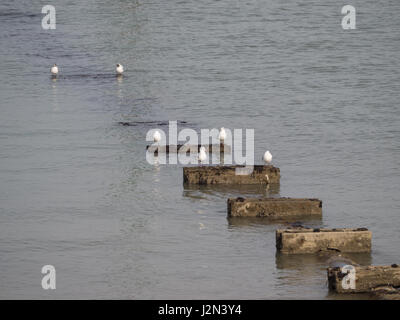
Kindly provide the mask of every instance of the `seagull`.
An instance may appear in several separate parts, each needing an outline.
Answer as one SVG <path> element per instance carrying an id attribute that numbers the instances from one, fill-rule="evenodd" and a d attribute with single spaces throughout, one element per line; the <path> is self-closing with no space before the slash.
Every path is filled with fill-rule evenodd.
<path id="1" fill-rule="evenodd" d="M 124 72 L 124 69 L 122 65 L 118 63 L 117 65 L 116 63 L 116 72 L 119 76 L 120 75 Z"/>
<path id="2" fill-rule="evenodd" d="M 272 160 L 272 155 L 268 150 L 264 153 L 263 158 L 263 160 L 268 164 L 270 164 Z"/>
<path id="3" fill-rule="evenodd" d="M 204 162 L 207 158 L 207 154 L 206 154 L 204 146 L 203 145 L 200 149 L 200 151 L 198 157 L 200 163 Z"/>
<path id="4" fill-rule="evenodd" d="M 158 143 L 161 139 L 161 135 L 159 131 L 157 130 L 156 130 L 153 135 L 153 138 L 154 142 Z"/>
<path id="5" fill-rule="evenodd" d="M 55 64 L 51 67 L 51 71 L 50 69 L 52 75 L 55 76 L 58 74 L 58 68 L 56 64 Z"/>
<path id="6" fill-rule="evenodd" d="M 226 138 L 226 133 L 224 128 L 223 126 L 220 130 L 219 135 L 219 139 L 222 143 Z"/>

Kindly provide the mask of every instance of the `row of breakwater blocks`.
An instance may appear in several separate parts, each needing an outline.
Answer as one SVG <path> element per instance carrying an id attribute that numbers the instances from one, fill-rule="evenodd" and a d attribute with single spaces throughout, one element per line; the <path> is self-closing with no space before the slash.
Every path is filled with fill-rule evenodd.
<path id="1" fill-rule="evenodd" d="M 400 300 L 400 267 L 396 264 L 389 266 L 360 266 L 355 262 L 349 259 L 343 264 L 343 253 L 370 253 L 372 244 L 372 233 L 366 228 L 306 228 L 300 225 L 296 225 L 283 229 L 276 230 L 276 251 L 283 255 L 306 254 L 329 254 L 331 263 L 327 270 L 329 289 L 339 294 L 368 293 L 379 299 L 393 299 Z M 249 198 L 238 197 L 227 199 L 227 218 L 239 219 L 243 218 L 266 219 L 273 221 L 290 221 L 301 218 L 322 218 L 322 201 L 318 199 L 292 198 L 253 197 Z M 235 165 L 203 165 L 199 166 L 183 167 L 183 181 L 185 185 L 223 185 L 227 186 L 240 185 L 280 185 L 280 169 L 271 165 L 255 165 L 252 170 L 246 173 L 246 167 Z M 155 152 L 182 152 L 181 146 L 164 146 L 162 150 L 151 150 Z M 230 148 L 221 144 L 222 152 L 230 152 Z M 211 145 L 205 150 L 212 151 Z M 185 148 L 183 152 L 189 152 Z"/>

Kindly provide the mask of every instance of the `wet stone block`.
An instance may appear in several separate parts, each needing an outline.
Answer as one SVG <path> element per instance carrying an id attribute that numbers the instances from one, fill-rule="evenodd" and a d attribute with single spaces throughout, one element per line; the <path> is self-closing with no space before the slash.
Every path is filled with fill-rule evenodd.
<path id="1" fill-rule="evenodd" d="M 302 217 L 307 216 L 322 217 L 322 201 L 317 199 L 273 198 L 248 198 L 246 199 L 238 197 L 240 198 L 232 198 L 228 199 L 227 204 L 228 217 L 267 217 L 273 219 L 281 219 L 287 217 L 295 217 L 297 216 Z"/>
<path id="2" fill-rule="evenodd" d="M 207 153 L 227 153 L 227 154 L 231 153 L 231 146 L 223 144 L 201 145 L 183 145 L 179 144 L 177 145 L 147 145 L 146 148 L 147 152 L 150 152 L 154 154 L 163 153 L 182 153 L 189 154 L 190 152 L 195 153 L 199 152 L 203 145 Z"/>
<path id="3" fill-rule="evenodd" d="M 342 272 L 341 268 L 338 267 L 334 268 L 328 268 L 327 273 L 329 286 L 330 290 L 340 293 L 364 293 L 362 292 L 374 293 L 377 297 L 381 296 L 381 298 L 386 299 L 394 298 L 397 299 L 400 297 L 399 292 L 396 288 L 400 287 L 400 267 L 396 264 L 385 266 L 354 266 L 354 280 L 355 278 L 354 286 L 343 285 L 343 280 L 347 274 Z"/>
<path id="4" fill-rule="evenodd" d="M 292 229 L 280 229 L 276 230 L 276 246 L 278 251 L 287 254 L 294 254 L 315 253 L 323 251 L 332 250 L 340 252 L 371 252 L 371 247 L 372 233 L 365 228 L 352 229 L 348 228 L 338 229 L 318 229 L 294 228 Z"/>
<path id="5" fill-rule="evenodd" d="M 191 184 L 262 184 L 279 183 L 280 179 L 280 172 L 279 168 L 274 167 L 271 165 L 255 165 L 252 171 L 244 166 L 238 166 L 233 165 L 229 166 L 207 166 L 185 167 L 183 169 L 183 177 L 184 183 Z M 236 169 L 238 169 L 238 173 Z"/>

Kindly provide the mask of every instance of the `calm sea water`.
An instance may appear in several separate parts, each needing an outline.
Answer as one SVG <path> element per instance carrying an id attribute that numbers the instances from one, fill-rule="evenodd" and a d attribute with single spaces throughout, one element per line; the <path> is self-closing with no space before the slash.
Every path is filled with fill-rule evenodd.
<path id="1" fill-rule="evenodd" d="M 255 1 L 202 1 L 123 0 L 50 1 L 57 9 L 57 30 L 41 30 L 43 0 L 1 0 L 0 7 L 0 298 L 40 299 L 45 298 L 104 298 L 151 299 L 155 298 L 318 299 L 343 298 L 328 293 L 324 259 L 312 256 L 281 257 L 275 251 L 275 229 L 283 225 L 262 221 L 229 221 L 226 217 L 226 199 L 231 196 L 264 194 L 273 196 L 316 197 L 323 200 L 323 218 L 307 225 L 330 227 L 369 227 L 373 233 L 372 255 L 355 257 L 359 263 L 388 264 L 399 262 L 400 102 L 400 2 L 396 0 L 356 0 L 351 3 L 357 9 L 357 30 L 345 31 L 341 29 L 341 1 Z M 146 132 L 157 125 L 143 123 L 133 126 L 120 126 L 118 122 L 186 120 L 179 128 L 255 128 L 256 160 L 269 148 L 282 174 L 280 189 L 265 191 L 254 188 L 187 188 L 182 185 L 182 166 L 151 166 L 145 161 Z M 45 291 L 41 286 L 41 267 L 46 264 L 54 265 L 57 272 L 57 289 Z M 54 62 L 60 66 L 60 78 L 54 82 L 49 75 L 49 68 Z M 126 75 L 118 81 L 113 73 L 117 62 L 125 65 Z"/>

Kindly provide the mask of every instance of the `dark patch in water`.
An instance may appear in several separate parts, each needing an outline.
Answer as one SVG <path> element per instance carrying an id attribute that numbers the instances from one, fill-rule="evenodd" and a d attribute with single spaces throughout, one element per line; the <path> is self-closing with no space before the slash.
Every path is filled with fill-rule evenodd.
<path id="1" fill-rule="evenodd" d="M 60 79 L 70 80 L 71 79 L 114 79 L 118 78 L 118 76 L 114 74 L 110 73 L 106 74 L 85 74 L 67 75 L 58 75 L 57 78 Z M 124 78 L 126 78 L 125 75 Z"/>
<path id="2" fill-rule="evenodd" d="M 133 126 L 148 125 L 167 126 L 169 125 L 169 121 L 135 121 L 133 122 L 118 122 L 119 125 L 126 126 Z M 179 121 L 178 119 L 177 123 L 178 125 L 183 124 L 187 124 L 187 122 L 185 121 Z"/>
<path id="3" fill-rule="evenodd" d="M 0 17 L 5 18 L 20 18 L 27 17 L 29 18 L 41 16 L 41 14 L 27 13 L 12 11 L 5 12 L 0 11 Z"/>

